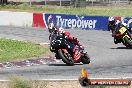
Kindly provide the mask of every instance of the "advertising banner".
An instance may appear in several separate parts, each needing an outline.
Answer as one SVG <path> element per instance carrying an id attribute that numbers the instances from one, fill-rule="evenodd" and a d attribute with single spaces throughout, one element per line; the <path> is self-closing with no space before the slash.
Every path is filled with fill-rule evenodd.
<path id="1" fill-rule="evenodd" d="M 45 18 L 45 21 L 47 25 L 52 22 L 54 22 L 54 24 L 58 27 L 62 27 L 67 29 L 71 28 L 72 29 L 77 28 L 77 29 L 92 30 L 103 30 L 107 31 L 108 29 L 108 16 L 86 16 L 74 15 L 58 14 L 44 14 Z"/>

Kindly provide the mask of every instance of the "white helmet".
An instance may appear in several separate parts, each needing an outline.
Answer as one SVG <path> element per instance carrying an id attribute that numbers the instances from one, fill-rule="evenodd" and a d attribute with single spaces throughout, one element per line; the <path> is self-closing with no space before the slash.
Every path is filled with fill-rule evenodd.
<path id="1" fill-rule="evenodd" d="M 52 23 L 51 22 L 48 26 L 49 29 L 53 29 L 54 28 L 54 24 Z"/>
<path id="2" fill-rule="evenodd" d="M 112 26 L 116 25 L 116 21 L 114 17 L 109 17 L 108 21 L 108 25 Z"/>
<path id="3" fill-rule="evenodd" d="M 108 21 L 115 21 L 115 18 L 113 17 L 109 17 Z"/>
<path id="4" fill-rule="evenodd" d="M 48 25 L 48 29 L 50 33 L 54 30 L 54 25 L 55 24 L 51 23 Z"/>

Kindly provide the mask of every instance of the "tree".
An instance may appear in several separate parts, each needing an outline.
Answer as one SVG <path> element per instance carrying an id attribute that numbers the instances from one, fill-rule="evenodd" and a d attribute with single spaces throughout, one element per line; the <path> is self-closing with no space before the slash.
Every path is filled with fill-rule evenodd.
<path id="1" fill-rule="evenodd" d="M 8 0 L 0 0 L 0 4 L 2 5 L 7 4 Z"/>

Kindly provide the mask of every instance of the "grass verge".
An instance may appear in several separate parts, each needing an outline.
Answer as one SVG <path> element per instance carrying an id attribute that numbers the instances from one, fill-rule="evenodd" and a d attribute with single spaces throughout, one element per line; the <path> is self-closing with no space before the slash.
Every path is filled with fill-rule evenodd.
<path id="1" fill-rule="evenodd" d="M 11 61 L 16 60 L 20 60 L 32 57 L 39 57 L 43 55 L 45 55 L 45 56 L 50 54 L 50 52 L 48 48 L 48 47 L 45 46 L 45 47 L 38 45 L 28 42 L 19 41 L 15 40 L 7 39 L 2 38 L 1 40 L 0 38 L 0 62 Z"/>
<path id="2" fill-rule="evenodd" d="M 11 76 L 10 79 L 10 81 L 8 83 L 8 87 L 11 88 L 32 88 L 30 82 L 19 77 L 15 76 Z"/>
<path id="3" fill-rule="evenodd" d="M 32 80 L 28 81 L 30 80 L 26 80 L 20 77 L 13 75 L 9 77 L 9 81 L 6 83 L 4 83 L 3 87 L 5 88 L 9 87 L 10 88 L 47 88 L 47 82 L 45 81 L 41 81 L 33 80 L 35 81 Z M 1 88 L 1 87 L 0 86 L 0 88 Z"/>
<path id="4" fill-rule="evenodd" d="M 123 6 L 106 6 L 94 7 L 90 6 L 92 7 L 83 8 L 79 8 L 65 7 L 49 6 L 32 6 L 34 5 L 30 6 L 29 4 L 25 3 L 24 4 L 16 5 L 10 5 L 10 4 L 8 5 L 0 6 L 0 10 L 4 10 L 15 11 L 20 11 L 35 12 L 50 13 L 56 13 L 71 14 L 86 15 L 101 16 L 132 16 L 132 12 L 131 12 L 132 10 L 131 5 L 127 6 L 129 5 L 125 6 L 127 5 Z"/>

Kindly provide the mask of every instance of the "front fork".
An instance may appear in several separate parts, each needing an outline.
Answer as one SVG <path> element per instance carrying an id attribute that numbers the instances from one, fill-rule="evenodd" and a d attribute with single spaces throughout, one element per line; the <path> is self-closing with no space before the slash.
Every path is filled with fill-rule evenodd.
<path id="1" fill-rule="evenodd" d="M 60 49 L 58 50 L 64 52 L 64 54 L 67 54 L 69 52 L 65 49 Z"/>

